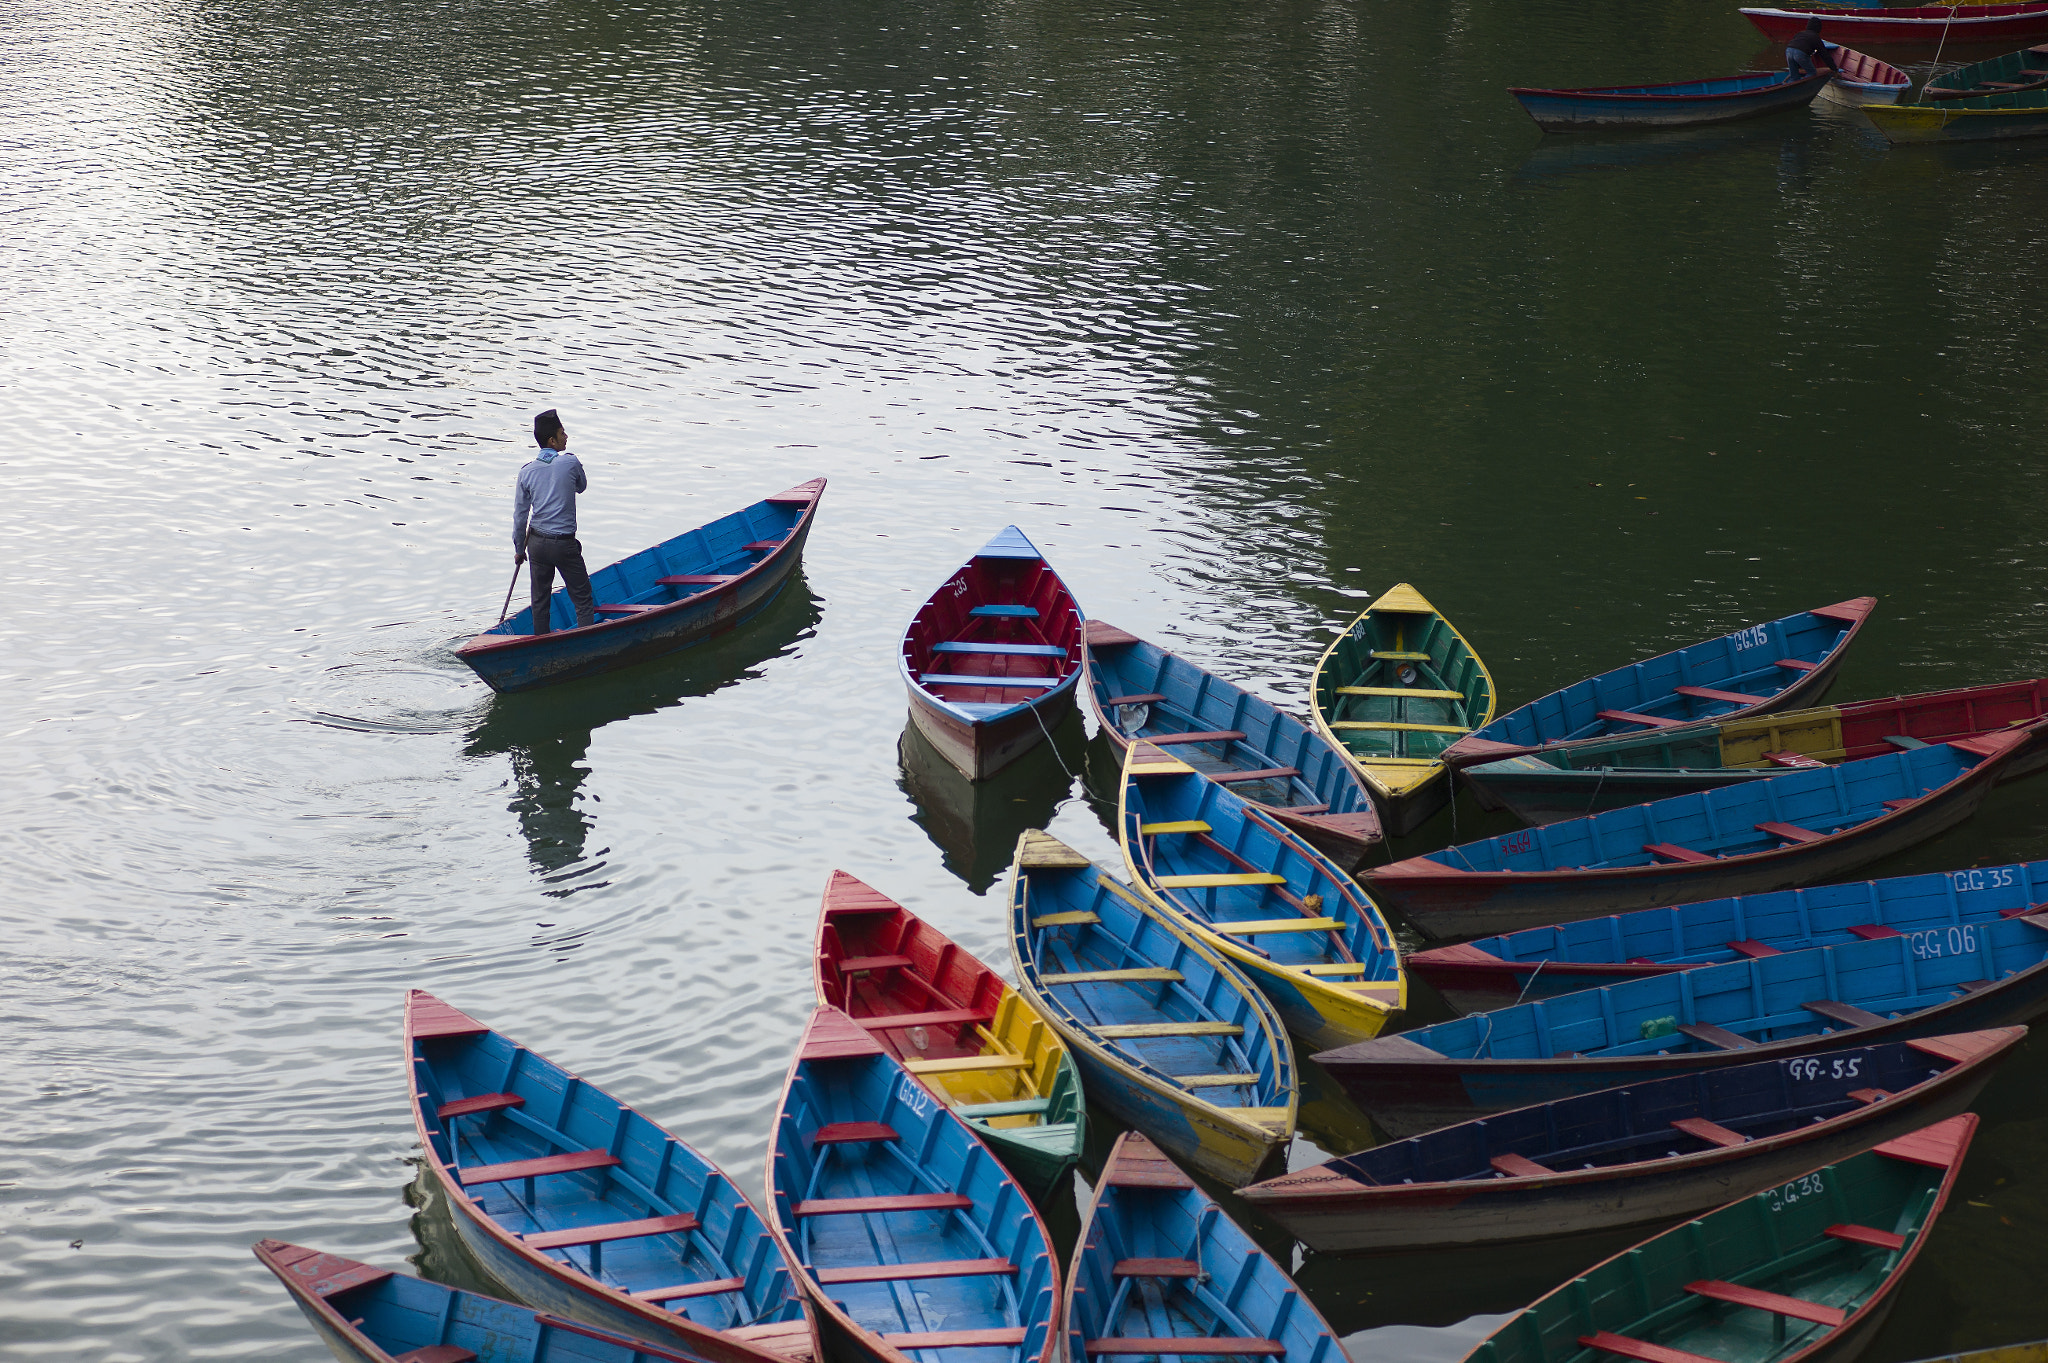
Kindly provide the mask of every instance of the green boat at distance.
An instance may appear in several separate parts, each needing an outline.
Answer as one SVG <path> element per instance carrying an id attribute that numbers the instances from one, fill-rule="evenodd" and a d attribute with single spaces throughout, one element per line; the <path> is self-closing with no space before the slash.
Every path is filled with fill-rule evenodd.
<path id="1" fill-rule="evenodd" d="M 2048 45 L 2040 45 L 1969 65 L 1930 81 L 1915 104 L 1864 107 L 1863 112 L 1894 146 L 2048 136 Z"/>

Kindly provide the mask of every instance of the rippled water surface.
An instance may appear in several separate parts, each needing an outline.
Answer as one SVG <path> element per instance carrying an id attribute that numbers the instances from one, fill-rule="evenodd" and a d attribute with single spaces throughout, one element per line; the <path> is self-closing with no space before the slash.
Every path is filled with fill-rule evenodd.
<path id="1" fill-rule="evenodd" d="M 1854 113 L 1827 110 L 1650 142 L 1541 139 L 1500 89 L 1740 70 L 1762 46 L 1732 12 L 1696 1 L 1080 5 L 1005 0 L 757 4 L 0 3 L 0 410 L 9 476 L 0 848 L 7 869 L 0 1027 L 13 1098 L 0 1118 L 0 1354 L 27 1359 L 319 1358 L 322 1350 L 246 1247 L 272 1233 L 376 1262 L 449 1272 L 404 1198 L 413 1146 L 397 1043 L 402 990 L 427 987 L 636 1104 L 756 1186 L 769 1117 L 810 993 L 807 945 L 827 872 L 844 866 L 998 962 L 1000 873 L 1018 827 L 1041 822 L 1105 860 L 1114 850 L 1076 780 L 1089 748 L 1077 728 L 994 791 L 965 794 L 907 740 L 893 645 L 915 604 L 994 530 L 1016 521 L 1053 557 L 1086 608 L 1295 703 L 1329 628 L 1397 579 L 1417 582 L 1475 640 L 1513 701 L 1622 660 L 1819 602 L 1884 597 L 1837 695 L 1882 694 L 2048 672 L 2043 503 L 2045 148 L 1890 153 Z M 581 530 L 596 565 L 814 475 L 830 478 L 802 579 L 750 629 L 665 663 L 531 697 L 492 698 L 450 650 L 496 617 L 509 572 L 509 491 L 533 411 L 558 406 L 591 473 Z M 2048 1074 L 2036 1053 L 1997 1081 L 1964 1185 L 1872 1362 L 2048 1334 L 2040 1283 Z M 1364 1358 L 1455 1359 L 1483 1329 L 1458 1307 L 1390 1306 L 1373 1268 L 1311 1260 L 1301 1275 Z M 1883 871 L 2047 855 L 2048 788 L 2002 790 L 1977 822 Z"/>

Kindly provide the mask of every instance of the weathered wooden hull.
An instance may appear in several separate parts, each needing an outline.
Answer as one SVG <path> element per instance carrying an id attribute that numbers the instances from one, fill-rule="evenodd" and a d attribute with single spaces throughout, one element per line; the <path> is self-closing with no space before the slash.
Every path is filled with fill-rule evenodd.
<path id="1" fill-rule="evenodd" d="M 558 628 L 545 635 L 486 632 L 457 650 L 457 655 L 497 692 L 516 692 L 614 670 L 675 652 L 747 623 L 773 602 L 798 566 L 826 480 L 819 478 L 759 503 L 803 503 L 805 507 L 781 545 L 729 580 L 657 609 L 578 628 Z M 603 569 L 593 575 L 593 591 L 603 605 L 603 589 L 596 582 Z M 559 591 L 553 617 L 562 618 L 563 597 Z M 515 627 L 529 614 L 522 610 L 506 624 Z"/>
<path id="2" fill-rule="evenodd" d="M 1078 674 L 1067 678 L 1058 688 L 1006 715 L 989 721 L 972 720 L 936 701 L 914 683 L 909 687 L 911 719 L 920 733 L 945 760 L 972 781 L 984 781 L 999 773 L 1040 743 L 1074 711 Z"/>
<path id="3" fill-rule="evenodd" d="M 1348 1177 L 1338 1161 L 1240 1189 L 1239 1196 L 1315 1250 L 1336 1253 L 1398 1253 L 1526 1242 L 1675 1223 L 1970 1108 L 2000 1063 L 2027 1033 L 2023 1027 L 1910 1042 L 1926 1047 L 1944 1070 L 1875 1102 L 1857 1107 L 1842 1094 L 1870 1083 L 1875 1048 L 1859 1048 L 1849 1075 L 1785 1084 L 1806 1103 L 1816 1087 L 1853 1109 L 1840 1116 L 1700 1153 L 1579 1169 L 1563 1165 L 1538 1175 L 1367 1185 Z M 1548 1104 L 1552 1126 L 1577 1130 L 1586 1117 Z M 1777 1075 L 1793 1062 L 1777 1061 L 1737 1068 Z M 1475 1148 L 1486 1149 L 1485 1136 L 1473 1136 Z"/>
<path id="4" fill-rule="evenodd" d="M 1806 106 L 1823 91 L 1829 78 L 1818 73 L 1797 80 L 1738 78 L 1724 81 L 1698 82 L 1680 88 L 1706 87 L 1695 93 L 1627 93 L 1606 89 L 1550 90 L 1515 88 L 1509 92 L 1545 133 L 1673 128 L 1731 122 Z M 1716 92 L 1715 86 L 1735 87 Z"/>

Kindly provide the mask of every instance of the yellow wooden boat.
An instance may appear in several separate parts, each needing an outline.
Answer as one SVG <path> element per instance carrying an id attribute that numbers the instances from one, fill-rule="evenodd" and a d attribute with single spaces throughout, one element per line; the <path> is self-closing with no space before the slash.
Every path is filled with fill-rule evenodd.
<path id="1" fill-rule="evenodd" d="M 1489 672 L 1464 637 L 1411 585 L 1401 582 L 1374 601 L 1324 653 L 1313 676 L 1314 721 L 1319 731 L 1345 755 L 1371 793 L 1388 836 L 1411 833 L 1448 801 L 1451 783 L 1441 753 L 1460 738 L 1494 718 L 1496 691 Z"/>

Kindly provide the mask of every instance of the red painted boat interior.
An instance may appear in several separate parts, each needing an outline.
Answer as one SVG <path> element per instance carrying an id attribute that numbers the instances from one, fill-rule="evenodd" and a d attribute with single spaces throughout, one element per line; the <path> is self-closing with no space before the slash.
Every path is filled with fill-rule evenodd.
<path id="1" fill-rule="evenodd" d="M 1831 53 L 1840 72 L 1847 80 L 1890 86 L 1910 85 L 1910 77 L 1898 68 L 1860 51 L 1839 47 Z"/>
<path id="2" fill-rule="evenodd" d="M 1079 669 L 1082 620 L 1066 585 L 1043 559 L 977 556 L 965 565 L 927 601 L 909 627 L 903 646 L 913 680 L 928 674 L 1062 680 Z M 1013 705 L 1034 699 L 1050 687 L 1002 687 L 938 683 L 925 686 L 933 694 L 949 702 Z M 940 652 L 940 645 L 1058 647 L 1065 656 L 1040 653 Z M 1021 606 L 1036 610 L 1036 617 L 972 615 L 977 606 Z"/>
<path id="3" fill-rule="evenodd" d="M 1839 707 L 1847 761 L 1893 750 L 1887 739 L 1899 735 L 1929 743 L 1951 742 L 2005 730 L 2048 712 L 2048 678 L 1909 697 L 1848 704 Z"/>
<path id="4" fill-rule="evenodd" d="M 981 1055 L 984 1044 L 975 1027 L 993 1022 L 1006 985 L 976 958 L 910 912 L 844 871 L 834 871 L 825 892 L 815 956 L 816 983 L 820 999 L 854 1019 L 901 1018 L 902 1029 L 862 1029 L 898 1060 L 941 1059 Z"/>

